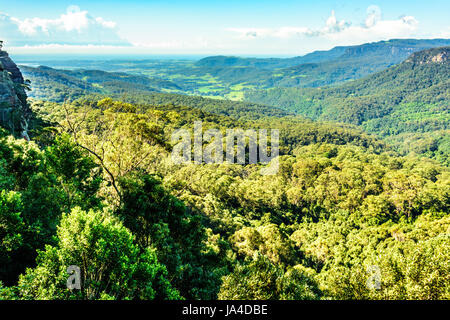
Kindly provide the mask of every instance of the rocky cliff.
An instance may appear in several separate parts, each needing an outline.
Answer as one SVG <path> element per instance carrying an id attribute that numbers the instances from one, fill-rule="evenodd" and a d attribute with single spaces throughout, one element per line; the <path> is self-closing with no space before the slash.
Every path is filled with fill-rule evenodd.
<path id="1" fill-rule="evenodd" d="M 16 136 L 22 137 L 28 140 L 28 120 L 31 115 L 31 111 L 27 102 L 27 95 L 25 90 L 27 86 L 24 80 L 21 72 L 13 60 L 9 57 L 8 53 L 0 49 L 0 125 Z"/>
<path id="2" fill-rule="evenodd" d="M 448 65 L 450 58 L 450 46 L 446 46 L 448 47 L 435 48 L 415 53 L 408 58 L 405 62 L 416 64 L 414 65 L 433 64 L 444 64 Z"/>

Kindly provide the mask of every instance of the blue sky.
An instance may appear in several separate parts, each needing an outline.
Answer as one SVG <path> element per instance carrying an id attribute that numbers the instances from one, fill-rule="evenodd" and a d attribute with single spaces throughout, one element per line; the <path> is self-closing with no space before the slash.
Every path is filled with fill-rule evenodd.
<path id="1" fill-rule="evenodd" d="M 175 54 L 296 55 L 340 45 L 349 45 L 395 38 L 450 38 L 450 4 L 449 0 L 410 1 L 338 1 L 320 0 L 312 1 L 270 0 L 186 1 L 166 1 L 154 0 L 140 1 L 82 0 L 36 1 L 20 0 L 8 1 L 0 0 L 0 36 L 11 53 L 64 53 Z"/>

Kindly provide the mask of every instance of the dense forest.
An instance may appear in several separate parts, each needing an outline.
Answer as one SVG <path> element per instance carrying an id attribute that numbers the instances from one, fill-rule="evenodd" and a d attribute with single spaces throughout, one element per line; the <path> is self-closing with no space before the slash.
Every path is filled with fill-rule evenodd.
<path id="1" fill-rule="evenodd" d="M 282 140 L 280 170 L 276 176 L 260 176 L 257 165 L 171 165 L 170 160 L 170 142 L 168 136 L 173 128 L 192 126 L 191 120 L 198 119 L 201 113 L 204 125 L 225 128 L 234 124 L 224 117 L 185 107 L 158 108 L 104 99 L 88 104 L 39 103 L 32 108 L 37 116 L 34 143 L 17 140 L 2 133 L 1 141 L 2 263 L 1 277 L 3 284 L 0 296 L 7 299 L 176 299 L 180 298 L 211 299 L 448 299 L 449 237 L 450 222 L 448 218 L 450 171 L 436 163 L 411 157 L 399 157 L 380 142 L 350 128 L 337 128 L 310 122 L 309 134 L 299 120 L 272 122 L 273 127 L 292 130 Z M 69 264 L 83 266 L 83 288 L 79 292 L 66 289 L 66 269 Z M 381 291 L 366 288 L 367 267 L 375 264 L 382 270 Z M 268 126 L 265 119 L 251 125 Z"/>
<path id="2" fill-rule="evenodd" d="M 39 94 L 26 102 L 32 112 L 27 119 L 28 141 L 6 127 L 0 130 L 0 299 L 88 299 L 92 300 L 161 299 L 271 299 L 294 300 L 357 299 L 450 299 L 450 172 L 448 160 L 448 48 L 439 48 L 413 54 L 404 62 L 363 79 L 328 88 L 281 88 L 251 93 L 252 100 L 260 103 L 217 100 L 158 91 L 174 84 L 129 74 L 22 67 L 26 78 L 32 73 L 31 88 L 39 88 Z M 175 144 L 170 135 L 177 129 L 194 130 L 194 121 L 202 121 L 203 129 L 216 128 L 224 133 L 232 128 L 280 130 L 279 170 L 275 175 L 261 175 L 259 170 L 271 164 L 196 163 L 174 164 L 170 156 Z M 400 149 L 395 139 L 403 140 L 406 134 L 435 142 L 435 147 L 421 151 Z M 68 290 L 68 266 L 78 266 L 81 271 L 81 290 Z M 414 141 L 412 147 L 422 147 Z"/>

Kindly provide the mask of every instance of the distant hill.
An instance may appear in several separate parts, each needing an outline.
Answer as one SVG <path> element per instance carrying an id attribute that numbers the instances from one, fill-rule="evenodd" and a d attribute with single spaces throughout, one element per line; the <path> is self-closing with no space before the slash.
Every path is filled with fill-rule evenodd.
<path id="1" fill-rule="evenodd" d="M 190 107 L 213 113 L 232 117 L 236 119 L 258 119 L 270 116 L 275 117 L 282 117 L 294 114 L 279 108 L 265 106 L 253 103 L 212 99 L 195 96 L 159 92 L 159 89 L 177 89 L 176 85 L 169 81 L 124 73 L 113 73 L 97 70 L 63 70 L 42 66 L 36 68 L 25 66 L 20 66 L 24 76 L 31 80 L 31 86 L 30 97 L 39 100 L 58 102 L 71 101 L 88 97 L 95 98 L 101 98 L 107 96 L 131 103 L 156 105 L 154 106 L 167 105 Z"/>
<path id="2" fill-rule="evenodd" d="M 430 49 L 413 54 L 402 63 L 362 79 L 352 81 L 336 87 L 314 88 L 278 88 L 248 92 L 246 96 L 246 100 L 273 105 L 277 105 L 285 109 L 306 115 L 313 118 L 326 118 L 351 123 L 358 124 L 384 114 L 389 111 L 391 106 L 406 102 L 447 103 L 446 99 L 450 90 L 448 85 L 450 72 L 447 56 L 450 47 Z"/>
<path id="3" fill-rule="evenodd" d="M 245 102 L 210 99 L 180 94 L 163 93 L 158 91 L 178 87 L 174 82 L 149 77 L 118 72 L 111 73 L 97 70 L 61 70 L 44 67 L 35 68 L 21 67 L 24 75 L 32 80 L 30 96 L 39 99 L 58 102 L 83 98 L 87 95 L 108 96 L 128 102 L 141 104 L 185 106 L 197 108 L 209 112 L 239 119 L 258 119 L 266 117 L 282 117 L 292 114 L 302 115 L 316 120 L 346 123 L 360 126 L 369 133 L 374 133 L 392 142 L 406 154 L 412 151 L 424 154 L 450 166 L 450 133 L 449 129 L 450 71 L 448 62 L 449 46 L 416 51 L 421 45 L 438 43 L 445 40 L 431 40 L 427 42 L 403 40 L 394 40 L 381 43 L 369 44 L 345 49 L 344 58 L 321 63 L 310 63 L 291 68 L 273 71 L 254 67 L 194 67 L 183 69 L 187 75 L 196 76 L 207 73 L 239 87 L 239 83 L 245 83 L 263 81 L 266 85 L 241 86 Z M 292 77 L 282 77 L 279 81 L 266 75 L 276 73 L 300 73 L 297 78 L 310 80 L 311 88 L 281 87 L 282 81 L 289 81 Z M 377 72 L 375 68 L 381 68 L 386 61 L 391 61 L 411 51 L 415 51 L 399 64 Z M 339 85 L 321 86 L 334 80 L 346 82 Z M 372 74 L 358 80 L 346 81 L 360 76 L 364 73 Z M 271 88 L 267 90 L 255 90 L 251 88 Z"/>
<path id="4" fill-rule="evenodd" d="M 204 58 L 198 61 L 195 65 L 201 67 L 251 67 L 267 69 L 273 69 L 286 68 L 305 63 L 315 63 L 329 60 L 337 58 L 344 54 L 348 47 L 340 46 L 330 50 L 322 51 L 317 51 L 301 56 L 290 58 L 245 58 L 233 56 L 213 56 Z"/>
<path id="5" fill-rule="evenodd" d="M 247 58 L 222 56 L 208 57 L 198 61 L 190 60 L 92 60 L 48 61 L 44 62 L 24 60 L 24 64 L 34 66 L 41 64 L 57 69 L 72 70 L 71 72 L 59 71 L 60 75 L 48 69 L 32 69 L 22 68 L 33 81 L 33 73 L 40 72 L 39 76 L 48 79 L 48 85 L 37 85 L 31 94 L 34 98 L 44 91 L 54 91 L 53 78 L 58 84 L 62 78 L 72 83 L 64 89 L 52 93 L 56 97 L 66 91 L 71 91 L 71 95 L 83 95 L 84 91 L 109 94 L 139 94 L 150 91 L 175 93 L 236 100 L 243 100 L 244 92 L 259 89 L 298 87 L 320 87 L 339 84 L 364 77 L 383 70 L 404 60 L 412 53 L 425 49 L 450 45 L 450 39 L 419 40 L 411 39 L 396 39 L 353 46 L 339 46 L 327 51 L 316 51 L 303 56 L 284 59 L 276 58 Z M 49 96 L 49 92 L 43 96 Z"/>
<path id="6" fill-rule="evenodd" d="M 413 52 L 420 51 L 428 48 L 446 46 L 450 45 L 450 39 L 433 39 L 429 40 L 407 39 L 392 39 L 394 40 L 376 42 L 353 46 L 341 46 L 335 47 L 329 50 L 317 51 L 301 56 L 290 58 L 246 58 L 231 56 L 214 56 L 203 58 L 196 63 L 197 66 L 206 67 L 233 67 L 238 66 L 253 67 L 271 69 L 287 68 L 296 66 L 307 63 L 318 63 L 337 59 L 338 58 L 346 58 L 366 55 L 387 56 L 394 64 L 403 60 Z"/>
<path id="7" fill-rule="evenodd" d="M 27 66 L 20 66 L 23 75 L 32 82 L 32 90 L 29 97 L 40 99 L 45 99 L 57 102 L 63 101 L 67 96 L 76 97 L 81 97 L 87 93 L 108 94 L 118 94 L 148 92 L 158 92 L 164 89 L 176 90 L 180 89 L 177 85 L 169 81 L 161 79 L 129 74 L 120 72 L 108 72 L 97 70 L 60 70 L 44 66 L 40 66 L 36 68 Z"/>
<path id="8" fill-rule="evenodd" d="M 318 87 L 357 79 L 382 70 L 404 60 L 412 53 L 430 48 L 450 45 L 450 39 L 417 40 L 413 39 L 393 39 L 393 40 L 370 43 L 354 46 L 346 46 L 336 47 L 328 51 L 316 51 L 305 56 L 283 59 L 270 58 L 266 59 L 258 58 L 246 58 L 219 56 L 203 58 L 195 64 L 204 73 L 209 73 L 233 84 L 239 82 L 264 88 L 279 87 Z M 230 77 L 233 69 L 239 70 L 238 77 Z"/>
<path id="9" fill-rule="evenodd" d="M 439 146 L 445 144 L 450 151 L 449 133 L 435 135 L 440 137 L 440 141 L 436 142 L 432 133 L 450 129 L 450 66 L 449 61 L 450 47 L 443 47 L 430 49 L 414 53 L 403 62 L 397 65 L 359 80 L 352 81 L 336 87 L 320 88 L 277 88 L 248 92 L 245 97 L 247 101 L 276 106 L 315 119 L 349 123 L 362 126 L 366 131 L 394 139 L 403 140 L 406 136 L 413 141 L 427 138 L 427 146 L 423 146 L 422 151 L 438 152 Z M 412 142 L 411 147 L 415 147 Z"/>

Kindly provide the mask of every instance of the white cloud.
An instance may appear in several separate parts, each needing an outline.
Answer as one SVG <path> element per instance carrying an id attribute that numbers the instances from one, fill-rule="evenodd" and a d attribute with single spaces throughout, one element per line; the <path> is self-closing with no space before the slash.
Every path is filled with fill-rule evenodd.
<path id="1" fill-rule="evenodd" d="M 450 37 L 450 29 L 443 28 L 437 33 L 428 34 L 419 31 L 419 22 L 412 16 L 403 16 L 396 19 L 384 19 L 379 6 L 369 6 L 359 19 L 351 22 L 343 19 L 334 11 L 316 27 L 305 25 L 297 25 L 274 27 L 263 27 L 231 28 L 224 30 L 219 27 L 209 28 L 205 25 L 203 30 L 191 31 L 190 26 L 173 25 L 173 29 L 165 29 L 164 25 L 157 28 L 150 27 L 144 30 L 139 23 L 135 31 L 124 34 L 128 40 L 122 39 L 118 34 L 118 24 L 103 17 L 95 17 L 76 6 L 70 6 L 66 12 L 52 19 L 39 17 L 20 19 L 0 12 L 0 39 L 4 40 L 8 50 L 12 53 L 24 53 L 28 54 L 52 52 L 63 53 L 92 53 L 151 54 L 160 53 L 191 54 L 242 54 L 251 55 L 256 54 L 273 55 L 303 54 L 315 50 L 327 50 L 337 45 L 352 45 L 395 38 L 413 38 Z"/>
<path id="2" fill-rule="evenodd" d="M 313 35 L 314 31 L 310 30 L 309 28 L 303 27 L 282 27 L 277 29 L 263 28 L 229 28 L 226 30 L 234 32 L 238 34 L 240 38 L 257 38 L 270 37 L 284 39 L 291 38 L 296 36 L 307 35 Z"/>
<path id="3" fill-rule="evenodd" d="M 350 24 L 343 20 L 339 22 L 336 18 L 334 10 L 332 10 L 331 16 L 327 19 L 326 23 L 326 27 L 320 31 L 317 32 L 317 36 L 318 35 L 329 33 L 334 33 L 339 32 L 343 30 L 349 26 Z"/>
<path id="4" fill-rule="evenodd" d="M 116 23 L 112 21 L 108 21 L 101 17 L 93 17 L 86 11 L 82 11 L 78 6 L 70 6 L 65 13 L 61 14 L 59 18 L 54 19 L 32 18 L 21 19 L 10 16 L 4 13 L 0 13 L 0 38 L 4 40 L 8 46 L 40 45 L 44 44 L 77 45 L 87 45 L 91 44 L 100 45 L 128 45 L 127 41 L 123 40 L 118 36 Z"/>
<path id="5" fill-rule="evenodd" d="M 369 26 L 350 26 L 347 28 L 336 34 L 326 34 L 325 37 L 332 40 L 349 42 L 353 43 L 357 43 L 369 41 L 376 41 L 386 39 L 415 37 L 419 22 L 413 16 L 405 16 L 395 20 L 380 20 L 375 22 L 370 18 Z"/>
<path id="6" fill-rule="evenodd" d="M 372 5 L 367 8 L 367 16 L 365 20 L 365 26 L 368 28 L 370 28 L 377 24 L 381 19 L 381 10 L 379 7 L 375 5 Z"/>
<path id="7" fill-rule="evenodd" d="M 96 21 L 101 25 L 107 28 L 113 29 L 116 28 L 116 23 L 112 21 L 107 21 L 100 17 L 99 17 L 95 19 L 97 20 Z"/>
<path id="8" fill-rule="evenodd" d="M 413 16 L 405 16 L 401 17 L 396 20 L 383 20 L 380 8 L 373 5 L 368 7 L 367 11 L 367 15 L 364 21 L 361 25 L 353 25 L 349 22 L 337 19 L 333 9 L 323 28 L 313 29 L 306 27 L 291 27 L 269 28 L 230 28 L 226 30 L 236 33 L 239 38 L 249 39 L 264 38 L 275 38 L 282 39 L 308 37 L 320 37 L 331 40 L 352 42 L 373 41 L 391 38 L 397 38 L 413 36 L 418 26 L 418 22 Z"/>

